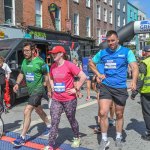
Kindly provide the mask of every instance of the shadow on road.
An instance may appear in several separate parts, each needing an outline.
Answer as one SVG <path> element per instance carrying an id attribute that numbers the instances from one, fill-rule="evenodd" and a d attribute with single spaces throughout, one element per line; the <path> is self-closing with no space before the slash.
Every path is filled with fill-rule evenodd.
<path id="1" fill-rule="evenodd" d="M 133 118 L 129 120 L 132 121 L 127 125 L 126 130 L 133 130 L 140 134 L 141 136 L 142 134 L 145 130 L 145 126 L 144 121 L 139 121 Z"/>

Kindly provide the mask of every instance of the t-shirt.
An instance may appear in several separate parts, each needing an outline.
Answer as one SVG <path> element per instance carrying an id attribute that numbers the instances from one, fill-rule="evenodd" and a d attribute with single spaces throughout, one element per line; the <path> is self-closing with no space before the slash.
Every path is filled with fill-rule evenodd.
<path id="1" fill-rule="evenodd" d="M 24 59 L 21 67 L 21 71 L 24 75 L 26 82 L 29 94 L 34 94 L 41 93 L 45 92 L 43 84 L 43 77 L 44 77 L 43 75 L 48 72 L 48 67 L 43 60 L 39 57 L 36 57 L 30 61 L 26 59 Z"/>
<path id="2" fill-rule="evenodd" d="M 68 61 L 64 61 L 64 64 L 60 66 L 57 65 L 57 63 L 55 63 L 51 66 L 50 75 L 53 79 L 54 83 L 54 91 L 52 95 L 52 99 L 54 99 L 60 101 L 67 101 L 74 100 L 76 98 L 76 94 L 73 94 L 69 95 L 66 91 L 67 88 L 73 88 L 74 86 L 74 76 L 77 76 L 78 75 L 80 71 L 79 67 L 78 67 L 74 64 L 73 63 Z"/>

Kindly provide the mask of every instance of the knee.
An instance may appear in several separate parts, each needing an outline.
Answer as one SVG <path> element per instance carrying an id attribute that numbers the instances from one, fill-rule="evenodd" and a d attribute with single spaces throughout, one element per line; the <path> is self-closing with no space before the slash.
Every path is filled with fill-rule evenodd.
<path id="1" fill-rule="evenodd" d="M 100 118 L 107 118 L 107 112 L 103 110 L 100 110 L 99 112 Z"/>
<path id="2" fill-rule="evenodd" d="M 25 108 L 24 112 L 24 116 L 30 116 L 32 111 L 32 109 L 26 108 Z"/>
<path id="3" fill-rule="evenodd" d="M 121 112 L 116 112 L 116 118 L 118 119 L 122 119 L 123 117 L 123 113 Z"/>

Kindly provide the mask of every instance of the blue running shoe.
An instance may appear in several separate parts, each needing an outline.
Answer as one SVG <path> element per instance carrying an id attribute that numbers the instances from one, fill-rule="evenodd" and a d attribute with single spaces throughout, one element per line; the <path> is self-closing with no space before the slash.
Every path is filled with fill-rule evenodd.
<path id="1" fill-rule="evenodd" d="M 50 128 L 47 127 L 43 134 L 41 135 L 45 136 L 49 136 Z"/>
<path id="2" fill-rule="evenodd" d="M 18 137 L 17 138 L 17 139 L 11 143 L 18 147 L 24 145 L 25 143 L 25 139 L 24 139 L 20 136 Z"/>

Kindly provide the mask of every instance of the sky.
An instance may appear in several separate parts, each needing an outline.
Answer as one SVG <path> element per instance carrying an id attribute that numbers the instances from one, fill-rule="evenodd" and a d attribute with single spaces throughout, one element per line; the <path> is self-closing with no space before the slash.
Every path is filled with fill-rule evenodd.
<path id="1" fill-rule="evenodd" d="M 145 13 L 146 13 L 147 18 L 149 18 L 150 20 L 150 0 L 128 0 L 129 2 L 138 8 Z"/>

